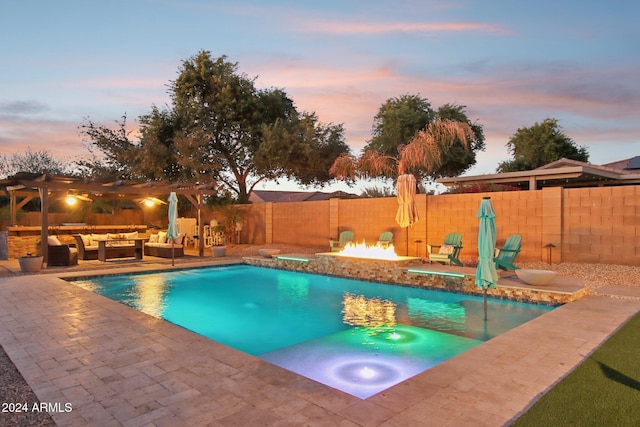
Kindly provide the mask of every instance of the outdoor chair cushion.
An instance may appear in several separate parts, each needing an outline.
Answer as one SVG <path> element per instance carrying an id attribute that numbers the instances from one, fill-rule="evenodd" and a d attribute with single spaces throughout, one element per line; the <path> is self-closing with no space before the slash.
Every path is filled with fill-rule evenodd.
<path id="1" fill-rule="evenodd" d="M 49 246 L 61 246 L 62 244 L 58 237 L 54 235 L 51 235 L 47 237 L 47 242 Z"/>

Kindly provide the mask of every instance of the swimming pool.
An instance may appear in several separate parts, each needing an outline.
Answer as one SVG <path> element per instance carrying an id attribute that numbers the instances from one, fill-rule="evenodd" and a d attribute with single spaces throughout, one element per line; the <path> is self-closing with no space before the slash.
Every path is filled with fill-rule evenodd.
<path id="1" fill-rule="evenodd" d="M 553 309 L 553 307 L 489 299 L 488 307 L 489 317 L 485 323 L 482 297 L 390 285 L 244 265 L 234 265 L 158 273 L 111 276 L 73 281 L 77 285 L 128 305 L 148 314 L 171 322 L 209 338 L 361 398 L 366 398 Z"/>

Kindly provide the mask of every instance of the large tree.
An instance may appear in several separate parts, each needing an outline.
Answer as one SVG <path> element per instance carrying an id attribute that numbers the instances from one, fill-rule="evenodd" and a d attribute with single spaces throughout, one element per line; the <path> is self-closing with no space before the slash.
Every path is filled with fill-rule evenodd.
<path id="1" fill-rule="evenodd" d="M 476 163 L 476 152 L 484 150 L 485 146 L 483 128 L 480 124 L 471 122 L 465 112 L 465 106 L 446 104 L 434 110 L 428 100 L 418 95 L 405 94 L 388 100 L 382 105 L 374 119 L 372 138 L 363 150 L 363 157 L 368 157 L 371 152 L 393 157 L 398 161 L 404 147 L 409 144 L 432 123 L 438 120 L 459 122 L 469 126 L 472 134 L 468 140 L 458 140 L 440 147 L 439 157 L 440 161 L 437 168 L 426 168 L 417 166 L 412 172 L 419 179 L 429 178 L 433 179 L 444 176 L 455 176 L 464 172 Z M 396 174 L 387 172 L 380 175 L 387 178 L 395 178 Z"/>
<path id="2" fill-rule="evenodd" d="M 327 125 L 320 123 L 316 115 L 312 113 L 303 113 L 302 115 L 289 121 L 279 120 L 273 125 L 264 129 L 264 142 L 260 147 L 255 158 L 258 169 L 262 171 L 270 171 L 275 176 L 285 176 L 296 179 L 300 183 L 304 185 L 320 185 L 329 181 L 334 178 L 328 172 L 335 159 L 349 151 L 348 147 L 344 141 L 344 131 L 342 126 Z"/>
<path id="3" fill-rule="evenodd" d="M 406 94 L 399 97 L 390 98 L 381 105 L 374 119 L 373 125 L 372 138 L 364 148 L 364 151 L 375 151 L 386 155 L 397 156 L 399 146 L 408 144 L 417 132 L 425 128 L 435 117 L 435 113 L 431 107 L 430 102 L 419 95 L 412 95 Z"/>
<path id="4" fill-rule="evenodd" d="M 299 113 L 291 100 L 282 89 L 257 89 L 255 80 L 237 71 L 237 64 L 228 62 L 225 55 L 213 60 L 209 52 L 204 51 L 183 62 L 177 79 L 170 84 L 171 105 L 161 110 L 154 106 L 150 114 L 140 117 L 139 143 L 131 142 L 123 129 L 111 134 L 101 127 L 89 123 L 84 128 L 92 143 L 116 165 L 125 164 L 129 175 L 150 179 L 193 179 L 203 182 L 215 182 L 223 192 L 232 193 L 239 202 L 246 202 L 251 191 L 260 180 L 287 177 L 305 184 L 322 184 L 331 179 L 327 172 L 329 166 L 337 156 L 349 150 L 344 140 L 342 125 L 321 124 L 314 113 Z"/>
<path id="5" fill-rule="evenodd" d="M 441 165 L 430 175 L 431 178 L 450 177 L 460 175 L 476 164 L 476 152 L 485 150 L 485 139 L 482 125 L 471 121 L 467 116 L 465 110 L 466 106 L 451 104 L 445 104 L 438 108 L 436 114 L 436 120 L 445 120 L 467 124 L 469 126 L 471 133 L 467 141 L 463 141 L 459 139 L 449 146 L 442 153 Z"/>
<path id="6" fill-rule="evenodd" d="M 506 145 L 513 156 L 512 160 L 505 161 L 499 164 L 497 171 L 501 173 L 508 172 L 531 170 L 563 158 L 587 162 L 590 157 L 586 148 L 577 146 L 572 139 L 565 135 L 558 123 L 557 119 L 547 118 L 541 123 L 536 122 L 533 126 L 526 128 L 519 128 Z"/>
<path id="7" fill-rule="evenodd" d="M 113 129 L 108 126 L 98 124 L 87 118 L 79 128 L 86 138 L 84 146 L 89 152 L 89 157 L 75 161 L 81 174 L 97 178 L 112 179 L 132 179 L 143 178 L 139 172 L 142 156 L 140 147 L 137 143 L 130 139 L 131 131 L 127 129 L 127 118 L 125 114 L 120 121 L 116 121 L 117 128 Z"/>

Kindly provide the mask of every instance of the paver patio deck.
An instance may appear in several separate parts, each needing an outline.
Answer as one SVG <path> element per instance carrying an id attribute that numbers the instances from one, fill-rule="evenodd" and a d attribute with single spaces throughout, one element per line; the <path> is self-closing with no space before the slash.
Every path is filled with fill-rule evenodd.
<path id="1" fill-rule="evenodd" d="M 76 273 L 13 276 L 0 279 L 0 343 L 42 402 L 72 405 L 72 411 L 53 412 L 54 421 L 61 426 L 213 425 L 218 426 L 274 425 L 408 426 L 473 425 L 497 426 L 507 424 L 541 394 L 570 371 L 640 309 L 640 297 L 609 289 L 606 295 L 593 295 L 565 305 L 370 398 L 361 400 L 200 336 L 175 325 L 157 319 L 66 282 L 58 277 Z M 142 266 L 133 264 L 130 270 L 155 269 L 167 265 L 148 261 Z M 113 269 L 93 271 L 112 274 Z"/>

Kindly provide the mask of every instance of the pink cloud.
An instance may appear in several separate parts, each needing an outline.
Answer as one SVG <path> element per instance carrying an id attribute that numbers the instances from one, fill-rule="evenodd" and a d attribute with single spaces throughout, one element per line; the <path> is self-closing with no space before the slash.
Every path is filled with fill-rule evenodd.
<path id="1" fill-rule="evenodd" d="M 0 154 L 7 155 L 14 153 L 24 153 L 28 147 L 33 151 L 45 150 L 55 158 L 69 163 L 80 158 L 89 157 L 89 152 L 84 148 L 83 137 L 79 128 L 81 123 L 50 119 L 31 119 L 27 120 L 5 119 L 0 119 L 0 144 L 2 148 Z M 135 139 L 135 133 L 139 127 L 132 121 L 127 123 L 127 129 L 132 130 L 132 139 Z M 103 124 L 110 126 L 111 122 Z"/>
<path id="2" fill-rule="evenodd" d="M 275 62 L 257 67 L 263 70 L 257 83 L 264 82 L 284 88 L 301 110 L 315 111 L 323 122 L 344 123 L 348 142 L 355 151 L 360 150 L 370 138 L 374 117 L 382 103 L 390 98 L 404 94 L 419 94 L 429 99 L 435 109 L 448 102 L 467 106 L 468 117 L 484 126 L 488 152 L 479 156 L 479 161 L 485 162 L 484 169 L 495 170 L 497 163 L 510 157 L 505 145 L 518 128 L 530 126 L 547 118 L 558 118 L 566 134 L 578 144 L 592 147 L 595 154 L 601 145 L 616 142 L 616 146 L 624 146 L 637 139 L 640 127 L 635 121 L 622 128 L 616 119 L 637 117 L 640 111 L 636 98 L 631 92 L 626 97 L 624 87 L 634 87 L 633 71 L 603 69 L 579 72 L 569 66 L 564 70 L 526 69 L 508 69 L 498 66 L 493 70 L 485 70 L 480 77 L 458 76 L 445 77 L 427 73 L 413 76 L 404 74 L 397 68 L 384 66 L 372 67 L 362 63 L 352 66 L 339 65 L 335 67 L 305 63 L 290 60 Z M 612 75 L 620 76 L 613 82 L 606 78 Z"/>
<path id="3" fill-rule="evenodd" d="M 297 29 L 304 32 L 320 32 L 332 34 L 362 34 L 366 35 L 377 34 L 404 33 L 424 33 L 451 32 L 472 31 L 505 34 L 512 34 L 505 26 L 486 23 L 462 22 L 429 23 L 425 22 L 391 22 L 369 23 L 340 22 L 328 21 L 305 21 L 300 24 Z"/>
<path id="4" fill-rule="evenodd" d="M 354 151 L 359 151 L 371 137 L 373 119 L 379 108 L 387 99 L 405 94 L 418 94 L 430 100 L 434 109 L 446 103 L 466 104 L 468 117 L 484 125 L 488 151 L 480 156 L 485 168 L 494 171 L 498 161 L 509 157 L 505 144 L 519 127 L 527 127 L 548 117 L 558 118 L 565 132 L 579 145 L 587 145 L 593 153 L 604 144 L 630 147 L 640 135 L 640 127 L 633 118 L 640 114 L 639 96 L 634 84 L 638 70 L 595 69 L 583 71 L 567 66 L 563 68 L 506 67 L 499 64 L 470 73 L 440 75 L 429 69 L 411 76 L 403 71 L 404 64 L 398 61 L 391 64 L 363 56 L 352 60 L 315 63 L 290 57 L 261 62 L 259 58 L 240 62 L 244 72 L 250 75 L 257 75 L 252 70 L 260 70 L 256 84 L 260 87 L 279 87 L 284 89 L 301 111 L 315 111 L 323 123 L 344 123 L 347 141 Z M 85 154 L 77 128 L 80 123 L 51 120 L 21 122 L 5 117 L 4 123 L 0 121 L 2 152 L 23 151 L 27 147 L 49 150 L 56 155 Z M 161 105 L 168 100 L 164 79 L 117 79 L 76 82 L 79 87 L 100 87 L 94 102 L 101 108 L 108 104 L 127 111 L 130 125 L 135 127 L 137 115 L 149 111 L 151 104 Z M 126 111 L 120 111 L 100 122 L 109 125 Z M 131 106 L 141 106 L 138 113 L 131 111 Z M 92 115 L 91 119 L 103 120 Z"/>

